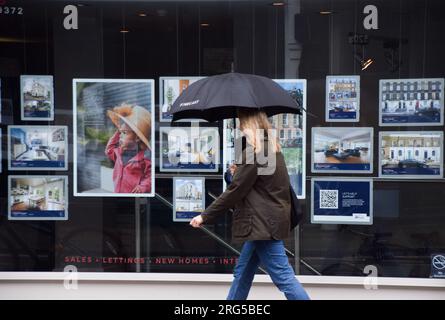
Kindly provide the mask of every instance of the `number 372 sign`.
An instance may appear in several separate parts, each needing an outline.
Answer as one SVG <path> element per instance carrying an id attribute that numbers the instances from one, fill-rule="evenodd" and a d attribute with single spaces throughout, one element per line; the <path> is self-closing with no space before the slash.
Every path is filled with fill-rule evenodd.
<path id="1" fill-rule="evenodd" d="M 19 6 L 8 6 L 6 0 L 0 0 L 0 14 L 3 15 L 23 15 L 23 8 Z"/>

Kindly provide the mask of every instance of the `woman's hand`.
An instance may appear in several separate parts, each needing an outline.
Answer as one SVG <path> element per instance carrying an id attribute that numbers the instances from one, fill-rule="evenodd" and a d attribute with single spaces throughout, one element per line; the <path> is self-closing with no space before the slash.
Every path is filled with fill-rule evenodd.
<path id="1" fill-rule="evenodd" d="M 202 223 L 203 223 L 203 219 L 201 215 L 197 215 L 199 216 L 195 216 L 190 222 L 190 225 L 195 228 L 197 228 L 201 227 Z"/>
<path id="2" fill-rule="evenodd" d="M 237 167 L 236 164 L 231 164 L 233 165 L 230 165 L 229 169 L 232 176 L 233 176 L 235 171 Z"/>

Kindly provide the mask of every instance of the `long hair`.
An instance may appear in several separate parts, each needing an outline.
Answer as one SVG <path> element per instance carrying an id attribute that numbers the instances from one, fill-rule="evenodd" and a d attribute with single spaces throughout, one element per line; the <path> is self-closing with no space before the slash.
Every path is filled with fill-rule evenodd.
<path id="1" fill-rule="evenodd" d="M 274 129 L 269 121 L 267 116 L 265 112 L 257 110 L 250 110 L 238 108 L 238 116 L 240 123 L 240 129 L 246 136 L 248 142 L 254 147 L 255 153 L 262 151 L 264 140 L 264 136 L 267 136 L 271 147 L 270 151 L 276 153 L 281 151 L 281 147 L 276 133 L 276 129 Z"/>

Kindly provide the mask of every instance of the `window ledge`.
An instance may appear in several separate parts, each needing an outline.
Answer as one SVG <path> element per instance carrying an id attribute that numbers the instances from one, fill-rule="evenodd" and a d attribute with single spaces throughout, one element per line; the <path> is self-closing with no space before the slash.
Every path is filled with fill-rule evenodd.
<path id="1" fill-rule="evenodd" d="M 233 278 L 232 274 L 218 274 L 176 273 L 111 273 L 89 272 L 80 272 L 75 275 L 61 272 L 0 272 L 0 282 L 20 281 L 26 281 L 30 282 L 39 281 L 61 281 L 77 277 L 77 280 L 85 282 L 175 282 L 200 283 L 231 283 Z M 441 288 L 445 289 L 445 279 L 413 278 L 397 278 L 379 277 L 376 284 L 380 287 L 396 287 Z M 323 276 L 304 276 L 296 276 L 302 284 L 320 286 L 364 286 L 366 277 Z M 257 284 L 267 284 L 271 283 L 271 278 L 267 275 L 256 275 L 254 281 Z M 374 283 L 369 279 L 366 283 Z"/>

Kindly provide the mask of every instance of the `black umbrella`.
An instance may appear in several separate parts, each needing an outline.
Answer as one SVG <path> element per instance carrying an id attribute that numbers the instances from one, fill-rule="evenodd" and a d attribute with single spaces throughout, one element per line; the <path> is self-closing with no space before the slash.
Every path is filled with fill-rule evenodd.
<path id="1" fill-rule="evenodd" d="M 188 86 L 174 102 L 170 111 L 173 115 L 173 121 L 184 119 L 197 118 L 206 120 L 210 122 L 224 119 L 237 117 L 236 108 L 247 108 L 264 111 L 269 117 L 280 113 L 288 113 L 301 114 L 302 106 L 298 105 L 297 101 L 292 98 L 290 94 L 271 79 L 257 75 L 245 74 L 231 72 L 220 75 L 212 76 L 199 80 Z"/>

